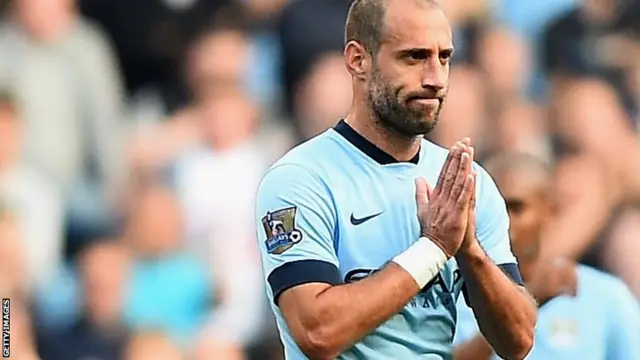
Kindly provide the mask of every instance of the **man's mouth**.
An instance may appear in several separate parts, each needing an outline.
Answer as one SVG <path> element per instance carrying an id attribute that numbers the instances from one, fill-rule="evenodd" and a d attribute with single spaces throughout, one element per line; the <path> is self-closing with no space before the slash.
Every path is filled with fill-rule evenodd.
<path id="1" fill-rule="evenodd" d="M 411 99 L 410 97 L 410 102 L 413 102 L 428 106 L 439 106 L 441 102 L 441 98 L 427 97 L 412 97 Z"/>

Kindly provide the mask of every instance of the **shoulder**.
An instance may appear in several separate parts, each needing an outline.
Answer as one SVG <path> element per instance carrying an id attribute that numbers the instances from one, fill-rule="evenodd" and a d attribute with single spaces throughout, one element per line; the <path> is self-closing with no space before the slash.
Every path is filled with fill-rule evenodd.
<path id="1" fill-rule="evenodd" d="M 268 210 L 274 206 L 286 204 L 299 207 L 316 209 L 313 211 L 333 212 L 333 202 L 332 183 L 335 183 L 335 158 L 330 139 L 323 134 L 292 149 L 270 167 L 259 183 L 257 194 L 257 207 L 258 211 Z"/>
<path id="2" fill-rule="evenodd" d="M 279 183 L 303 183 L 308 181 L 312 187 L 320 183 L 325 183 L 328 173 L 330 173 L 334 163 L 333 159 L 337 146 L 329 130 L 291 149 L 271 166 L 266 173 L 261 183 L 261 187 L 275 181 Z"/>

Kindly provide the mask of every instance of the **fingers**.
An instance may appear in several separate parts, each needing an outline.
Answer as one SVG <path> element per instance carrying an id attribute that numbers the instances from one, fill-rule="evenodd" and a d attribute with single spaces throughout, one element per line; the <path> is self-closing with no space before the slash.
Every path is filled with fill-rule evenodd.
<path id="1" fill-rule="evenodd" d="M 451 191 L 451 199 L 458 199 L 461 193 L 467 177 L 470 173 L 470 165 L 472 161 L 468 152 L 462 152 L 459 167 L 457 170 Z"/>
<path id="2" fill-rule="evenodd" d="M 458 198 L 456 203 L 459 209 L 464 210 L 469 208 L 471 202 L 471 198 L 475 192 L 475 177 L 471 174 L 466 174 L 464 184 L 460 195 Z"/>
<path id="3" fill-rule="evenodd" d="M 419 205 L 426 204 L 428 201 L 430 194 L 430 190 L 428 185 L 425 179 L 421 177 L 415 179 L 416 191 L 416 203 Z"/>
<path id="4" fill-rule="evenodd" d="M 450 166 L 452 160 L 455 156 L 457 148 L 457 144 L 452 147 L 451 147 L 449 151 L 446 159 L 440 172 L 439 177 L 436 183 L 436 188 L 435 186 L 434 194 L 438 194 L 440 193 L 444 183 L 445 177 L 447 173 Z"/>
<path id="5" fill-rule="evenodd" d="M 471 195 L 469 203 L 469 210 L 470 212 L 475 211 L 476 201 L 476 194 L 475 187 L 477 183 L 477 173 L 474 171 L 473 170 L 471 174 L 473 178 L 473 183 L 474 187 L 472 192 Z"/>
<path id="6" fill-rule="evenodd" d="M 450 149 L 447 157 L 440 172 L 440 175 L 433 193 L 437 195 L 442 193 L 446 194 L 450 194 L 452 188 L 456 178 L 460 165 L 462 154 L 469 151 L 471 140 L 467 137 L 460 141 L 456 142 Z"/>
<path id="7" fill-rule="evenodd" d="M 442 169 L 440 174 L 444 173 L 444 178 L 441 187 L 437 192 L 439 194 L 443 194 L 447 197 L 449 197 L 451 193 L 452 188 L 458 172 L 463 152 L 463 148 L 461 143 L 457 143 L 450 151 L 452 153 L 450 162 L 449 163 L 447 169 Z"/>

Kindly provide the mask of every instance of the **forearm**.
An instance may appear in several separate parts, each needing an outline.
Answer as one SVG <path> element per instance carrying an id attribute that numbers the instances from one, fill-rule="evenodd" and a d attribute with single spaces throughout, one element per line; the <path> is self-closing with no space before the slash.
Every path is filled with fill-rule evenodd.
<path id="1" fill-rule="evenodd" d="M 535 301 L 520 287 L 513 283 L 503 271 L 491 261 L 477 243 L 470 250 L 458 255 L 457 259 L 464 278 L 471 304 L 477 319 L 481 331 L 498 355 L 507 359 L 523 359 L 529 351 L 533 343 L 533 336 L 536 320 L 536 310 Z"/>
<path id="2" fill-rule="evenodd" d="M 489 360 L 493 354 L 493 350 L 482 335 L 480 334 L 470 340 L 459 345 L 454 348 L 454 360 Z"/>
<path id="3" fill-rule="evenodd" d="M 370 333 L 381 324 L 396 314 L 417 294 L 420 289 L 413 277 L 397 264 L 390 262 L 386 267 L 369 277 L 354 283 L 337 286 L 328 286 L 317 295 L 314 301 L 305 305 L 306 309 L 299 311 L 307 315 L 299 317 L 300 324 L 288 324 L 292 326 L 300 326 L 298 333 L 303 335 L 297 339 L 301 348 L 309 356 L 316 358 L 333 358 Z"/>

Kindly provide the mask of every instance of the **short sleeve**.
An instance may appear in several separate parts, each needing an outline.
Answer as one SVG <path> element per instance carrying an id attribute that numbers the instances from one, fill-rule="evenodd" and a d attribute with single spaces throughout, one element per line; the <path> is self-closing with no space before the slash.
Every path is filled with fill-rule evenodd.
<path id="1" fill-rule="evenodd" d="M 509 218 L 504 200 L 491 176 L 482 168 L 477 166 L 478 176 L 476 210 L 476 235 L 481 245 L 491 259 L 498 265 L 517 283 L 522 284 L 522 280 L 517 267 L 517 261 L 511 250 L 509 231 Z"/>
<path id="2" fill-rule="evenodd" d="M 289 288 L 308 283 L 317 282 L 335 285 L 341 283 L 338 261 L 334 247 L 334 236 L 336 225 L 336 214 L 331 194 L 328 187 L 319 177 L 300 165 L 284 164 L 271 169 L 263 179 L 258 189 L 256 208 L 256 216 L 259 246 L 265 275 L 276 305 L 280 294 Z"/>
<path id="3" fill-rule="evenodd" d="M 616 286 L 612 288 L 610 294 L 611 300 L 608 305 L 608 309 L 610 312 L 609 321 L 610 330 L 608 334 L 607 359 L 640 359 L 640 305 L 637 300 L 625 284 L 616 279 Z"/>

